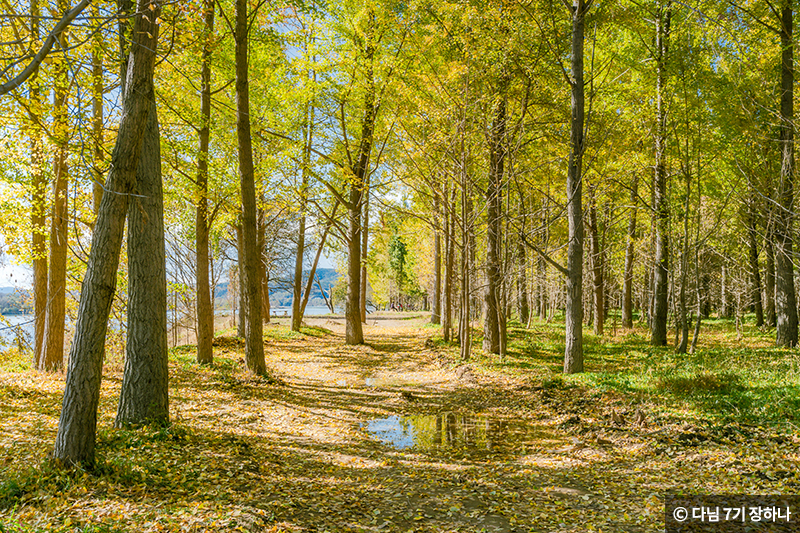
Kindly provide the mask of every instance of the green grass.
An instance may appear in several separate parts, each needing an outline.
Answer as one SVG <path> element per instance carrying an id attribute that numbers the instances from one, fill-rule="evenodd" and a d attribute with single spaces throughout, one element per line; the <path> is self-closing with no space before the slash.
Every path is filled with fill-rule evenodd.
<path id="1" fill-rule="evenodd" d="M 618 328 L 612 339 L 612 318 L 606 324 L 606 337 L 594 336 L 589 327 L 584 328 L 585 373 L 563 377 L 564 323 L 556 318 L 550 323 L 534 321 L 530 329 L 517 322 L 509 322 L 507 357 L 501 362 L 497 356 L 482 353 L 482 333 L 475 330 L 472 363 L 521 376 L 531 377 L 545 384 L 557 382 L 585 389 L 588 395 L 601 393 L 623 398 L 630 404 L 647 403 L 664 414 L 699 420 L 788 427 L 800 425 L 800 351 L 773 348 L 774 331 L 762 331 L 754 326 L 752 317 L 747 317 L 740 336 L 732 319 L 707 319 L 703 321 L 696 354 L 676 354 L 673 347 L 654 347 L 649 344 L 649 332 L 640 326 L 629 332 Z M 449 347 L 438 337 L 433 337 L 427 344 L 444 348 Z M 458 346 L 450 345 L 452 355 L 457 358 Z"/>

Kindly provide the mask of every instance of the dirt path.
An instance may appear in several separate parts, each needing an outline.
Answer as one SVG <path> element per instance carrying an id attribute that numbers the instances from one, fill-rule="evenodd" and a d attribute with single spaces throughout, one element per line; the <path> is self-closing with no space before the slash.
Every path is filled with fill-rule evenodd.
<path id="1" fill-rule="evenodd" d="M 662 512 L 660 499 L 648 499 L 646 492 L 611 514 L 606 507 L 620 504 L 598 493 L 597 479 L 620 467 L 636 446 L 622 441 L 610 446 L 591 443 L 592 435 L 579 438 L 569 431 L 571 413 L 552 413 L 538 402 L 523 381 L 492 375 L 474 375 L 448 363 L 436 352 L 425 347 L 426 332 L 422 320 L 377 320 L 365 327 L 366 345 L 355 347 L 342 344 L 342 325 L 331 319 L 319 319 L 308 324 L 330 329 L 335 334 L 315 339 L 311 351 L 308 341 L 274 340 L 268 346 L 268 363 L 286 384 L 252 397 L 245 410 L 235 408 L 238 429 L 242 437 L 255 438 L 267 447 L 263 452 L 273 465 L 261 467 L 282 480 L 280 491 L 268 490 L 268 504 L 279 527 L 288 530 L 327 531 L 574 531 L 588 531 L 587 522 L 618 531 L 643 531 L 644 523 L 656 524 L 654 513 Z M 375 436 L 368 430 L 388 427 L 390 432 Z M 626 513 L 631 506 L 639 512 L 639 518 Z M 211 407 L 198 405 L 198 417 Z M 219 424 L 218 416 L 208 422 Z"/>

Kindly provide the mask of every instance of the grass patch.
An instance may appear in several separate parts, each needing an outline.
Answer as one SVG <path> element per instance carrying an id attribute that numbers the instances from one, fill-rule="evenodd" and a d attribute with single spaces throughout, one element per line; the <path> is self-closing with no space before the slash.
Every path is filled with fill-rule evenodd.
<path id="1" fill-rule="evenodd" d="M 736 374 L 729 372 L 722 372 L 718 373 L 703 371 L 691 376 L 679 376 L 659 377 L 656 381 L 656 387 L 678 395 L 689 395 L 709 393 L 729 394 L 736 390 L 743 390 L 739 378 Z"/>

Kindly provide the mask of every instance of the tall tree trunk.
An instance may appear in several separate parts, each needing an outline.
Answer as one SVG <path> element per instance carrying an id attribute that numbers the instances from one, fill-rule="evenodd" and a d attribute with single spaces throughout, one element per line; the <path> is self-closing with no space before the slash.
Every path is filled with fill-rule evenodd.
<path id="1" fill-rule="evenodd" d="M 777 250 L 776 259 L 776 346 L 793 347 L 797 345 L 798 337 L 798 323 L 793 266 L 793 240 L 792 236 L 793 216 L 794 146 L 794 125 L 793 100 L 794 92 L 793 43 L 792 39 L 793 25 L 793 9 L 791 0 L 783 0 L 781 18 L 781 46 L 782 50 L 781 75 L 781 114 L 780 141 L 782 153 L 781 167 L 777 198 L 779 205 L 775 229 Z"/>
<path id="2" fill-rule="evenodd" d="M 676 345 L 676 353 L 685 354 L 688 348 L 689 324 L 689 316 L 686 297 L 686 292 L 688 281 L 689 228 L 691 186 L 691 176 L 687 171 L 686 176 L 686 193 L 684 209 L 684 214 L 683 243 L 681 257 L 681 272 L 678 303 L 679 307 L 678 313 L 679 315 L 680 337 Z"/>
<path id="3" fill-rule="evenodd" d="M 128 206 L 128 322 L 123 380 L 115 425 L 121 427 L 126 425 L 147 423 L 164 424 L 169 422 L 166 293 L 166 270 L 160 142 L 155 94 L 150 92 L 151 100 L 138 166 L 135 193 Z"/>
<path id="4" fill-rule="evenodd" d="M 50 371 L 62 369 L 64 362 L 64 343 L 65 321 L 68 220 L 68 166 L 67 161 L 69 138 L 68 113 L 68 94 L 70 82 L 68 77 L 66 52 L 67 46 L 66 31 L 59 35 L 58 41 L 61 49 L 54 59 L 55 64 L 53 102 L 53 137 L 56 145 L 53 166 L 54 173 L 53 194 L 53 207 L 50 232 L 50 252 L 48 274 L 48 286 L 44 340 L 44 355 L 40 368 Z M 64 13 L 70 8 L 65 1 L 59 0 L 59 10 Z"/>
<path id="5" fill-rule="evenodd" d="M 471 354 L 471 285 L 472 269 L 470 269 L 470 241 L 472 210 L 469 198 L 472 193 L 466 168 L 466 160 L 462 137 L 461 194 L 461 250 L 460 279 L 461 283 L 459 323 L 458 331 L 461 361 L 469 361 Z"/>
<path id="6" fill-rule="evenodd" d="M 451 342 L 451 337 L 453 310 L 453 291 L 455 283 L 454 275 L 455 271 L 455 208 L 456 190 L 455 185 L 449 192 L 446 184 L 444 191 L 443 199 L 445 203 L 444 208 L 445 219 L 444 224 L 445 246 L 444 306 L 442 326 L 443 339 L 447 342 Z"/>
<path id="7" fill-rule="evenodd" d="M 363 51 L 366 68 L 365 78 L 366 84 L 364 99 L 364 115 L 362 121 L 361 139 L 356 163 L 352 171 L 348 202 L 349 218 L 348 235 L 348 286 L 345 310 L 346 325 L 345 340 L 346 344 L 364 344 L 360 307 L 362 231 L 362 212 L 367 184 L 367 177 L 373 141 L 375 113 L 375 96 L 374 63 L 375 45 L 374 40 L 375 12 L 370 8 L 368 15 L 368 21 L 364 36 L 365 43 Z"/>
<path id="8" fill-rule="evenodd" d="M 775 272 L 774 249 L 774 235 L 772 229 L 772 222 L 768 220 L 765 241 L 765 302 L 765 322 L 768 327 L 776 327 L 775 301 Z"/>
<path id="9" fill-rule="evenodd" d="M 442 276 L 441 237 L 441 204 L 439 192 L 434 189 L 434 214 L 435 218 L 434 225 L 434 282 L 432 303 L 431 324 L 441 324 L 441 306 Z"/>
<path id="10" fill-rule="evenodd" d="M 92 464 L 94 460 L 97 413 L 107 324 L 115 290 L 120 251 L 129 196 L 134 189 L 144 134 L 153 99 L 153 69 L 157 44 L 158 26 L 155 21 L 160 11 L 159 4 L 146 0 L 141 0 L 137 7 L 126 87 L 118 136 L 113 153 L 106 188 L 111 194 L 104 194 L 95 227 L 87 270 L 82 288 L 75 335 L 70 352 L 65 388 L 53 455 L 55 460 L 64 464 Z M 146 12 L 150 18 L 142 17 Z"/>
<path id="11" fill-rule="evenodd" d="M 752 308 L 756 316 L 756 327 L 762 327 L 764 324 L 764 315 L 762 299 L 762 287 L 759 263 L 758 236 L 757 203 L 758 199 L 754 190 L 752 190 L 750 201 L 748 206 L 747 223 L 749 254 L 751 290 L 751 296 Z"/>
<path id="12" fill-rule="evenodd" d="M 487 188 L 487 242 L 486 265 L 486 287 L 484 291 L 484 329 L 483 350 L 488 353 L 501 354 L 501 333 L 500 329 L 501 317 L 500 286 L 501 282 L 502 208 L 505 150 L 506 114 L 506 81 L 501 79 L 499 92 L 493 111 L 493 121 L 489 145 L 490 157 L 489 182 Z"/>
<path id="13" fill-rule="evenodd" d="M 659 0 L 656 33 L 656 61 L 657 73 L 656 104 L 657 108 L 655 146 L 654 199 L 656 241 L 654 276 L 653 312 L 651 328 L 651 344 L 664 347 L 667 343 L 669 251 L 669 210 L 667 194 L 667 177 L 665 164 L 667 137 L 665 92 L 666 94 L 666 70 L 668 57 L 671 17 L 671 0 Z"/>
<path id="14" fill-rule="evenodd" d="M 484 329 L 483 350 L 488 353 L 501 354 L 501 304 L 500 300 L 501 266 L 502 228 L 501 224 L 505 154 L 506 106 L 506 81 L 501 80 L 499 94 L 493 110 L 493 121 L 490 139 L 490 159 L 489 182 L 487 188 L 487 242 L 486 265 L 486 287 L 484 291 Z"/>
<path id="15" fill-rule="evenodd" d="M 549 289 L 547 281 L 548 275 L 548 267 L 547 263 L 542 255 L 538 255 L 537 260 L 537 302 L 539 317 L 540 321 L 546 321 L 548 317 L 549 295 Z M 541 227 L 541 237 L 540 246 L 544 252 L 548 252 L 549 240 L 549 204 L 546 194 L 542 202 Z"/>
<path id="16" fill-rule="evenodd" d="M 566 188 L 567 192 L 568 238 L 567 260 L 565 346 L 564 373 L 569 374 L 582 372 L 584 368 L 583 359 L 583 334 L 582 330 L 583 310 L 583 278 L 582 274 L 583 260 L 582 159 L 585 147 L 584 130 L 585 108 L 584 59 L 584 32 L 585 16 L 591 4 L 591 0 L 575 0 L 570 10 L 572 16 L 571 69 L 571 142 Z"/>
<path id="17" fill-rule="evenodd" d="M 698 209 L 702 202 L 702 192 L 699 186 L 697 188 L 697 202 L 698 208 L 695 213 L 695 228 L 694 251 L 695 294 L 696 298 L 696 320 L 689 353 L 694 354 L 696 350 L 698 341 L 702 318 L 702 299 L 700 273 L 700 262 L 699 257 L 701 221 L 701 209 Z"/>
<path id="18" fill-rule="evenodd" d="M 604 263 L 600 240 L 600 230 L 597 219 L 596 208 L 596 201 L 592 193 L 589 217 L 590 221 L 589 225 L 591 246 L 593 283 L 593 308 L 594 312 L 593 329 L 595 335 L 602 336 L 604 333 L 605 288 L 604 279 Z"/>
<path id="19" fill-rule="evenodd" d="M 163 189 L 161 169 L 160 139 L 155 94 L 150 93 L 151 99 L 141 150 L 133 196 L 128 205 L 128 319 L 126 335 L 126 352 L 123 380 L 115 425 L 119 427 L 131 424 L 151 423 L 164 424 L 169 421 L 168 390 L 166 263 L 163 208 Z M 127 47 L 120 50 L 120 57 L 127 57 Z M 124 83 L 121 88 L 124 96 L 126 88 Z"/>
<path id="20" fill-rule="evenodd" d="M 719 317 L 728 319 L 734 317 L 733 308 L 733 303 L 730 297 L 729 291 L 727 260 L 724 259 L 721 269 L 720 292 L 720 304 Z"/>
<path id="21" fill-rule="evenodd" d="M 366 323 L 367 268 L 368 239 L 369 231 L 369 175 L 367 174 L 365 181 L 365 187 L 363 205 L 363 220 L 361 230 L 361 263 L 360 286 L 360 296 L 359 305 L 361 320 L 362 323 Z"/>
<path id="22" fill-rule="evenodd" d="M 46 319 L 48 269 L 47 264 L 46 221 L 47 215 L 47 180 L 44 170 L 44 152 L 41 129 L 39 125 L 43 114 L 43 104 L 41 92 L 41 83 L 38 67 L 29 80 L 30 117 L 31 124 L 30 131 L 31 166 L 32 173 L 31 194 L 31 212 L 33 276 L 34 316 L 34 366 L 42 370 L 46 369 L 44 358 L 44 349 L 43 345 Z M 40 45 L 40 28 L 39 24 L 40 8 L 38 0 L 32 0 L 30 5 L 31 13 L 31 38 L 36 48 Z"/>
<path id="23" fill-rule="evenodd" d="M 517 240 L 517 252 L 516 257 L 518 265 L 517 288 L 517 308 L 520 324 L 527 324 L 530 316 L 530 310 L 528 290 L 528 279 L 527 272 L 528 262 L 526 246 L 523 241 L 523 237 L 526 231 L 525 217 L 527 213 L 524 199 L 524 195 L 520 191 L 520 201 L 519 210 L 521 218 L 520 233 Z"/>
<path id="24" fill-rule="evenodd" d="M 247 312 L 243 314 L 245 325 L 245 358 L 248 369 L 256 375 L 266 375 L 266 366 L 264 355 L 262 315 L 261 317 L 262 294 L 259 276 L 260 251 L 257 246 L 256 190 L 251 137 L 250 118 L 248 64 L 248 4 L 246 0 L 236 0 L 235 54 L 236 72 L 237 133 L 238 143 L 240 184 L 242 201 L 242 234 L 243 240 L 240 247 L 240 255 L 244 261 L 240 266 L 243 276 L 242 292 L 246 293 L 245 302 L 247 306 Z"/>
<path id="25" fill-rule="evenodd" d="M 210 223 L 208 209 L 208 171 L 210 136 L 211 84 L 211 58 L 215 8 L 212 0 L 207 0 L 204 4 L 205 15 L 204 42 L 201 60 L 201 124 L 199 132 L 199 147 L 196 192 L 197 197 L 196 220 L 196 278 L 197 296 L 196 301 L 197 311 L 197 362 L 203 364 L 211 364 L 213 360 L 214 315 L 209 275 L 210 260 L 209 239 Z"/>
<path id="26" fill-rule="evenodd" d="M 638 191 L 639 175 L 635 174 L 630 196 L 631 206 L 631 212 L 628 225 L 624 270 L 623 293 L 622 318 L 622 324 L 623 328 L 633 328 L 633 299 L 632 295 L 634 262 L 635 254 L 636 222 L 638 195 Z"/>

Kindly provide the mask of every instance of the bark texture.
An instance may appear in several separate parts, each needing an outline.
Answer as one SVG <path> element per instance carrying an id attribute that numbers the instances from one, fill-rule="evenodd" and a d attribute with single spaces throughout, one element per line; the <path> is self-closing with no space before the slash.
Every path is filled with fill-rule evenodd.
<path id="1" fill-rule="evenodd" d="M 107 322 L 115 290 L 124 225 L 130 193 L 134 188 L 144 133 L 153 96 L 153 71 L 158 32 L 158 27 L 154 22 L 160 11 L 159 4 L 146 0 L 141 0 L 137 7 L 134 37 L 130 58 L 118 136 L 112 155 L 111 168 L 106 183 L 108 193 L 104 194 L 96 223 L 88 265 L 82 288 L 75 335 L 70 354 L 63 400 L 53 455 L 54 459 L 63 464 L 92 464 L 94 460 L 97 415 Z M 153 23 L 141 16 L 148 12 Z"/>
<path id="2" fill-rule="evenodd" d="M 791 0 L 783 0 L 781 14 L 781 34 L 782 60 L 781 64 L 780 141 L 782 155 L 780 177 L 778 188 L 778 214 L 775 227 L 776 253 L 775 305 L 776 315 L 776 345 L 782 347 L 793 347 L 797 345 L 798 337 L 798 322 L 796 298 L 794 284 L 793 251 L 793 239 L 792 235 L 793 221 L 794 143 L 794 126 L 793 99 L 794 91 L 793 44 L 792 40 L 793 26 L 793 9 Z"/>
<path id="3" fill-rule="evenodd" d="M 169 421 L 168 385 L 166 264 L 163 209 L 163 195 L 159 129 L 155 98 L 152 94 L 137 172 L 135 189 L 128 206 L 128 322 L 123 380 L 115 425 L 119 427 L 146 423 L 165 424 Z"/>

